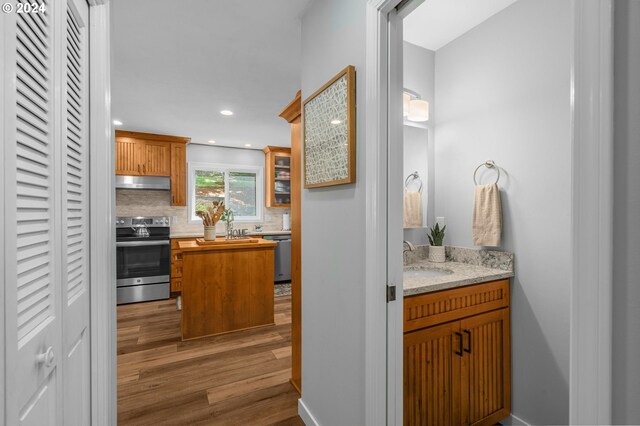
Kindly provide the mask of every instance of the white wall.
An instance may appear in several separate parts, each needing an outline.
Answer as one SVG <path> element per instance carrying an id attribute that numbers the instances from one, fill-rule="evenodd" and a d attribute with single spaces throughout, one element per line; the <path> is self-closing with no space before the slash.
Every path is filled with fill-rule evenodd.
<path id="1" fill-rule="evenodd" d="M 516 275 L 512 283 L 512 413 L 531 424 L 566 424 L 568 420 L 569 393 L 568 388 L 569 363 L 571 139 L 570 87 L 572 19 L 570 2 L 553 0 L 520 0 L 436 52 L 436 102 L 437 106 L 435 148 L 435 215 L 445 217 L 447 232 L 445 244 L 472 247 L 471 224 L 474 185 L 472 180 L 474 169 L 485 160 L 492 159 L 503 169 L 500 181 L 504 218 L 502 249 L 516 254 Z M 496 177 L 492 170 L 481 176 L 484 184 Z"/>
<path id="2" fill-rule="evenodd" d="M 430 111 L 430 118 L 426 123 L 426 128 L 411 127 L 407 125 L 403 126 L 404 136 L 404 178 L 414 171 L 418 171 L 423 182 L 423 226 L 427 228 L 428 223 L 434 223 L 434 204 L 433 200 L 434 192 L 434 145 L 435 99 L 435 52 L 428 50 L 405 41 L 403 45 L 403 84 L 405 88 L 415 91 L 425 100 L 429 101 Z M 428 244 L 426 229 L 404 229 L 404 239 L 415 244 Z"/>
<path id="3" fill-rule="evenodd" d="M 223 163 L 228 164 L 259 166 L 264 167 L 265 161 L 265 155 L 261 150 L 232 148 L 217 146 L 209 146 L 198 144 L 188 144 L 186 152 L 187 162 Z"/>
<path id="4" fill-rule="evenodd" d="M 615 0 L 615 25 L 614 82 L 615 86 L 614 135 L 614 244 L 613 331 L 613 423 L 618 424 L 640 424 L 640 262 L 640 166 L 640 0 Z"/>
<path id="5" fill-rule="evenodd" d="M 364 362 L 365 308 L 364 304 L 365 272 L 364 244 L 365 240 L 365 139 L 365 34 L 366 0 L 324 0 L 312 2 L 302 19 L 302 98 L 305 99 L 348 65 L 356 66 L 357 130 L 357 175 L 355 184 L 307 190 L 303 190 L 302 207 L 302 402 L 321 425 L 364 425 Z"/>

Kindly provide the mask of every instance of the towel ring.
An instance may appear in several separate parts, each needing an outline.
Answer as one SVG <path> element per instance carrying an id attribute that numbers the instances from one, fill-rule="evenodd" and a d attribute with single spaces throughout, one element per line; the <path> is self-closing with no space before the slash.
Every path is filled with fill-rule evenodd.
<path id="1" fill-rule="evenodd" d="M 484 166 L 490 169 L 495 169 L 497 172 L 497 178 L 494 184 L 497 184 L 500 178 L 500 170 L 493 160 L 488 160 L 481 164 L 475 169 L 473 177 L 474 183 L 476 185 L 478 185 L 476 178 L 477 173 L 479 169 L 483 166 Z"/>
<path id="2" fill-rule="evenodd" d="M 422 180 L 421 180 L 417 171 L 416 171 L 406 177 L 405 182 L 405 189 L 406 191 L 408 189 L 408 185 L 415 180 L 418 180 L 420 185 L 418 191 L 420 193 L 422 193 L 423 185 Z"/>

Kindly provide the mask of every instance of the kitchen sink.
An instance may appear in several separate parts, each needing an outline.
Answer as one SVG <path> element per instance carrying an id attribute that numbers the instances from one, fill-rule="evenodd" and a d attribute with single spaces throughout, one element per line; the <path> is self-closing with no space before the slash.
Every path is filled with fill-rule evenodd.
<path id="1" fill-rule="evenodd" d="M 444 276 L 452 274 L 452 271 L 441 270 L 427 269 L 417 269 L 413 270 L 405 270 L 403 274 L 406 278 L 412 277 L 413 278 L 431 278 Z"/>

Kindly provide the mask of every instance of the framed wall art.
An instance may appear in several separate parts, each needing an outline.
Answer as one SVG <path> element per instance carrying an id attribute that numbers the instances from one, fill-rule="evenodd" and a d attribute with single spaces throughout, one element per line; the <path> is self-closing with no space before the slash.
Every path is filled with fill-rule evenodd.
<path id="1" fill-rule="evenodd" d="M 313 188 L 346 184 L 355 182 L 356 166 L 355 66 L 348 66 L 303 102 L 303 146 L 304 168 L 304 188 Z"/>

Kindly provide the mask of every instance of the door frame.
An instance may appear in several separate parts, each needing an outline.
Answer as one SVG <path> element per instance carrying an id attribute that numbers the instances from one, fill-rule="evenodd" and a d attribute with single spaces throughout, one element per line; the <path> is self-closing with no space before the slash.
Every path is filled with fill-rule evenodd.
<path id="1" fill-rule="evenodd" d="M 91 424 L 95 426 L 108 426 L 115 425 L 117 421 L 116 376 L 116 335 L 117 327 L 116 318 L 115 211 L 114 155 L 114 134 L 111 122 L 111 56 L 110 33 L 110 0 L 89 0 L 90 83 L 90 225 L 90 278 L 91 364 Z"/>
<path id="2" fill-rule="evenodd" d="M 572 226 L 570 336 L 569 420 L 571 424 L 609 424 L 611 420 L 612 263 L 613 115 L 613 0 L 571 0 L 573 16 L 573 29 L 571 82 L 572 150 Z M 402 43 L 401 19 L 424 0 L 367 0 L 366 23 L 366 138 L 368 142 L 366 153 L 366 197 L 367 203 L 366 232 L 366 371 L 366 425 L 402 425 L 402 291 L 397 291 L 397 301 L 386 304 L 380 296 L 387 284 L 401 286 L 402 259 L 392 254 L 397 250 L 397 231 L 389 226 L 401 213 L 402 203 L 389 203 L 389 181 L 402 169 L 401 156 L 392 155 L 390 140 L 402 140 L 402 129 L 389 120 L 393 94 L 402 92 L 401 70 L 391 66 L 390 56 L 399 57 L 388 48 Z"/>

